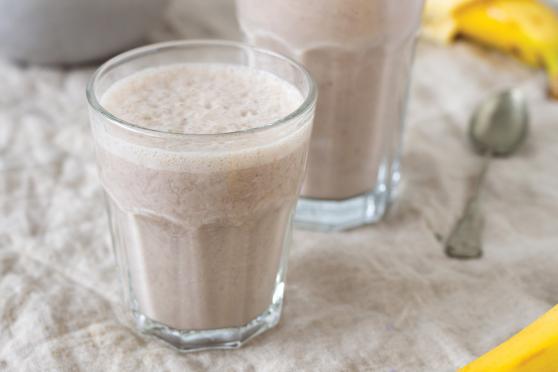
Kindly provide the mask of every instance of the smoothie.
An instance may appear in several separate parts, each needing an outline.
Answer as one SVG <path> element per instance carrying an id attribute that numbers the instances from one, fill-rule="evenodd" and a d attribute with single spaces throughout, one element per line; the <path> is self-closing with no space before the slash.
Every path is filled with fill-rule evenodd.
<path id="1" fill-rule="evenodd" d="M 237 0 L 238 19 L 248 42 L 289 55 L 306 66 L 318 83 L 319 93 L 314 130 L 311 140 L 308 171 L 301 195 L 313 199 L 344 200 L 377 190 L 391 187 L 391 179 L 397 171 L 400 140 L 415 41 L 423 6 L 423 0 Z"/>
<path id="2" fill-rule="evenodd" d="M 244 326 L 271 307 L 275 291 L 282 290 L 281 262 L 284 258 L 284 247 L 291 216 L 302 183 L 312 119 L 307 115 L 299 118 L 300 123 L 276 124 L 269 128 L 262 128 L 294 112 L 302 104 L 303 96 L 296 87 L 268 72 L 238 65 L 186 63 L 144 69 L 118 81 L 102 95 L 101 104 L 111 115 L 140 127 L 139 131 L 93 121 L 100 177 L 109 201 L 114 242 L 135 311 L 143 317 L 175 330 L 209 330 Z"/>

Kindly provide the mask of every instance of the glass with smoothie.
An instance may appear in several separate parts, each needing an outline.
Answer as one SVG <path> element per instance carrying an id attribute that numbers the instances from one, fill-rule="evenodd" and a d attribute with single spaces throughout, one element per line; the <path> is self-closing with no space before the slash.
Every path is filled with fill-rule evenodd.
<path id="1" fill-rule="evenodd" d="M 272 49 L 292 57 L 306 66 L 317 82 L 319 94 L 314 127 L 310 146 L 308 170 L 294 221 L 301 226 L 323 230 L 340 230 L 378 221 L 384 214 L 399 180 L 399 159 L 409 83 L 415 45 L 423 7 L 423 0 L 236 0 L 238 19 L 246 40 L 253 45 Z"/>
<path id="2" fill-rule="evenodd" d="M 153 334 L 184 350 L 238 347 L 252 337 L 274 326 L 280 319 L 292 213 L 302 184 L 315 104 L 315 88 L 306 70 L 295 62 L 279 55 L 231 42 L 188 41 L 164 43 L 137 49 L 114 58 L 99 68 L 92 78 L 87 91 L 100 178 L 107 198 L 114 247 L 127 299 L 137 326 L 141 331 Z"/>

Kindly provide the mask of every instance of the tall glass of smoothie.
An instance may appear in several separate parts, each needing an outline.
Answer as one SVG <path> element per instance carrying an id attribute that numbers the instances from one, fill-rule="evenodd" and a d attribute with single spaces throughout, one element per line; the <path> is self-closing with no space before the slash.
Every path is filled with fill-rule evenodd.
<path id="1" fill-rule="evenodd" d="M 316 96 L 312 81 L 305 69 L 295 62 L 277 54 L 230 42 L 189 41 L 156 44 L 127 52 L 105 63 L 93 76 L 87 90 L 100 179 L 106 194 L 114 249 L 133 320 L 141 331 L 155 335 L 184 350 L 238 347 L 252 337 L 274 326 L 279 321 L 282 304 L 291 220 L 303 179 Z"/>
<path id="2" fill-rule="evenodd" d="M 246 40 L 251 44 L 281 52 L 303 63 L 317 81 L 319 93 L 314 127 L 310 147 L 308 169 L 295 219 L 300 226 L 324 230 L 340 230 L 378 221 L 384 214 L 399 180 L 399 157 L 413 54 L 423 6 L 422 0 L 236 0 L 238 18 Z"/>

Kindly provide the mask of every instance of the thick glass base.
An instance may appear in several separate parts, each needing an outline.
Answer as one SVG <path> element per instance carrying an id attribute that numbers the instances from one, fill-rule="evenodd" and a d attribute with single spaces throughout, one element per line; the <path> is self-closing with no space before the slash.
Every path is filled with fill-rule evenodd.
<path id="1" fill-rule="evenodd" d="M 282 298 L 280 302 L 275 302 L 265 311 L 259 316 L 242 327 L 191 331 L 175 329 L 149 318 L 140 312 L 134 311 L 134 315 L 136 326 L 141 332 L 155 336 L 165 341 L 181 351 L 197 351 L 215 349 L 234 349 L 240 347 L 253 338 L 278 324 L 281 314 Z"/>
<path id="2" fill-rule="evenodd" d="M 325 232 L 346 230 L 368 224 L 372 224 L 381 220 L 394 197 L 396 193 L 400 178 L 400 174 L 398 168 L 398 164 L 395 164 L 390 182 L 382 182 L 386 178 L 381 177 L 380 181 L 373 191 L 352 198 L 341 200 L 330 200 L 306 198 L 301 197 L 298 202 L 294 219 L 295 226 L 298 228 Z"/>
<path id="3" fill-rule="evenodd" d="M 301 198 L 298 203 L 295 218 L 295 226 L 298 228 L 328 232 L 329 231 L 339 231 L 357 227 L 362 225 L 375 223 L 383 217 L 389 200 L 385 195 L 375 191 L 352 198 L 339 201 Z"/>

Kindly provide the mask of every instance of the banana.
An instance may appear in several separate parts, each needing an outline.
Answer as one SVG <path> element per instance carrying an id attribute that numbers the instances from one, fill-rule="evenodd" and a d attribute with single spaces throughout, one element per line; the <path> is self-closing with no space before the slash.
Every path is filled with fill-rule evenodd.
<path id="1" fill-rule="evenodd" d="M 425 5 L 425 9 L 423 18 L 422 35 L 427 38 L 444 44 L 448 44 L 458 35 L 458 28 L 457 21 L 453 15 L 455 11 L 466 5 L 475 1 L 476 0 L 428 0 Z"/>
<path id="2" fill-rule="evenodd" d="M 556 306 L 527 327 L 505 342 L 476 360 L 459 370 L 458 372 L 558 372 L 558 306 Z"/>
<path id="3" fill-rule="evenodd" d="M 549 78 L 551 94 L 558 99 L 558 14 L 549 7 L 536 0 L 430 0 L 432 4 L 426 6 L 425 19 L 425 35 L 443 42 L 449 42 L 459 35 L 514 55 L 530 66 L 545 68 Z M 441 3 L 446 1 L 445 6 Z"/>

